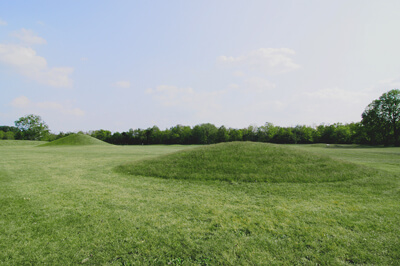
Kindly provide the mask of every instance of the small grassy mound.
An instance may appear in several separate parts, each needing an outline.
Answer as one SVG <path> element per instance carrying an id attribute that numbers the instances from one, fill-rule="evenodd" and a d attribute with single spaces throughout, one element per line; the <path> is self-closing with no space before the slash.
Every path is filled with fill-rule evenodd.
<path id="1" fill-rule="evenodd" d="M 232 142 L 212 145 L 181 151 L 151 159 L 139 161 L 119 166 L 116 170 L 129 174 L 165 178 L 196 180 L 217 180 L 239 182 L 269 182 L 273 183 L 288 182 L 298 183 L 311 182 L 328 182 L 341 181 L 369 176 L 377 172 L 368 168 L 308 152 L 300 151 L 289 147 L 263 143 L 241 142 Z"/>
<path id="2" fill-rule="evenodd" d="M 93 145 L 111 145 L 107 143 L 87 135 L 81 134 L 77 133 L 79 134 L 73 134 L 66 137 L 61 138 L 54 141 L 39 145 L 40 147 L 47 146 L 58 146 L 62 145 L 66 146 L 68 145 L 72 146 Z"/>

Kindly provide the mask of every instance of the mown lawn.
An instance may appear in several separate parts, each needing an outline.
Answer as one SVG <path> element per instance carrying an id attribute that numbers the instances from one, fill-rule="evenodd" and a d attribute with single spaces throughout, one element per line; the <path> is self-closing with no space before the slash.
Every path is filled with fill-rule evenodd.
<path id="1" fill-rule="evenodd" d="M 122 164 L 190 148 L 190 146 L 124 146 L 38 147 L 34 145 L 0 143 L 0 265 L 40 264 L 118 264 L 197 265 L 312 264 L 399 264 L 400 258 L 400 163 L 400 148 L 326 148 L 322 146 L 292 146 L 296 149 L 305 150 L 372 167 L 378 170 L 374 176 L 337 182 L 305 183 L 225 182 L 227 181 L 170 179 L 122 174 L 114 169 Z"/>

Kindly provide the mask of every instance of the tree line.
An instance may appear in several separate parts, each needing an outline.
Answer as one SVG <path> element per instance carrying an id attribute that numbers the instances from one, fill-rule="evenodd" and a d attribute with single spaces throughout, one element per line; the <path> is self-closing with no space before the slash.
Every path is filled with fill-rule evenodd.
<path id="1" fill-rule="evenodd" d="M 228 128 L 224 126 L 217 127 L 209 123 L 200 124 L 193 127 L 181 125 L 162 130 L 155 126 L 145 129 L 131 129 L 125 132 L 113 132 L 103 129 L 86 132 L 80 132 L 112 144 L 121 145 L 179 144 L 210 144 L 234 141 L 245 141 L 266 142 L 282 144 L 305 144 L 320 143 L 343 144 L 390 145 L 400 146 L 400 90 L 391 90 L 369 104 L 362 114 L 361 122 L 345 124 L 337 123 L 328 125 L 322 124 L 314 127 L 302 125 L 291 127 L 280 127 L 267 122 L 262 126 L 250 126 L 242 129 Z M 44 140 L 51 141 L 72 134 L 73 132 L 53 134 L 39 116 L 29 115 L 15 121 L 15 127 L 5 126 L 0 126 L 0 139 L 15 139 Z"/>
<path id="2" fill-rule="evenodd" d="M 300 125 L 293 127 L 280 127 L 267 122 L 262 126 L 250 126 L 242 129 L 228 128 L 224 126 L 218 127 L 209 123 L 200 124 L 193 127 L 181 125 L 177 125 L 168 129 L 161 130 L 156 126 L 145 129 L 131 129 L 125 132 L 112 132 L 108 130 L 101 129 L 87 132 L 79 132 L 109 143 L 119 145 L 139 145 L 162 144 L 213 144 L 222 142 L 239 141 L 269 142 L 283 144 L 308 144 L 315 143 L 360 144 L 369 144 L 368 140 L 362 137 L 363 127 L 360 123 L 355 123 L 345 124 L 337 123 L 330 125 L 320 125 L 315 127 Z M 0 126 L 0 139 L 39 140 L 43 140 L 52 141 L 76 133 L 72 132 L 54 134 L 47 132 L 35 138 L 33 132 L 26 130 L 21 130 L 17 127 Z"/>
<path id="3" fill-rule="evenodd" d="M 296 144 L 329 143 L 348 144 L 357 143 L 368 143 L 359 137 L 362 129 L 360 123 L 342 124 L 338 123 L 331 125 L 320 125 L 316 127 L 305 126 L 287 127 L 274 126 L 271 122 L 259 127 L 255 126 L 250 126 L 242 129 L 228 128 L 224 126 L 218 127 L 209 123 L 204 123 L 193 127 L 178 125 L 161 131 L 157 126 L 145 129 L 131 129 L 126 132 L 118 132 L 112 133 L 107 130 L 97 130 L 89 132 L 91 136 L 109 143 L 120 145 L 177 144 L 211 144 L 234 141 L 243 141 L 266 142 L 284 144 Z"/>

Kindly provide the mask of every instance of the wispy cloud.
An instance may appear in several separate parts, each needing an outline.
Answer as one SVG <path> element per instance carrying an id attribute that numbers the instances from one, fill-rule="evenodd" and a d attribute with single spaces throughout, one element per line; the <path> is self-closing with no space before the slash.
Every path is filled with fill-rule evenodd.
<path id="1" fill-rule="evenodd" d="M 166 106 L 189 105 L 195 98 L 196 94 L 193 89 L 189 87 L 187 88 L 180 88 L 175 86 L 165 85 L 159 85 L 155 89 L 149 88 L 144 92 L 150 94 L 158 101 L 163 105 Z"/>
<path id="2" fill-rule="evenodd" d="M 45 58 L 37 55 L 35 50 L 29 47 L 13 44 L 0 44 L 0 62 L 1 62 L 16 69 L 21 74 L 40 83 L 55 87 L 72 87 L 72 80 L 70 77 L 74 69 L 70 67 L 48 67 L 47 62 Z"/>
<path id="3" fill-rule="evenodd" d="M 11 102 L 11 106 L 18 108 L 25 108 L 29 107 L 31 103 L 29 99 L 28 98 L 24 96 L 19 96 L 21 97 L 16 98 Z"/>
<path id="4" fill-rule="evenodd" d="M 10 35 L 22 41 L 21 44 L 0 44 L 0 63 L 2 63 L 13 68 L 22 75 L 43 84 L 53 87 L 71 87 L 73 82 L 70 76 L 74 70 L 72 67 L 49 67 L 45 58 L 41 56 L 37 55 L 36 51 L 30 46 L 33 45 L 45 44 L 47 43 L 45 39 L 36 35 L 32 30 L 22 29 L 21 30 L 12 32 Z"/>
<path id="5" fill-rule="evenodd" d="M 276 86 L 274 83 L 264 78 L 256 77 L 251 77 L 247 79 L 246 79 L 244 84 L 243 91 L 246 92 L 256 92 L 260 93 L 263 92 L 268 91 L 275 88 Z"/>
<path id="6" fill-rule="evenodd" d="M 43 102 L 34 102 L 29 99 L 25 96 L 21 96 L 16 98 L 10 103 L 11 106 L 15 108 L 27 110 L 27 112 L 40 112 L 45 111 L 56 112 L 67 115 L 78 116 L 82 116 L 85 114 L 84 111 L 79 108 L 73 107 L 71 107 L 66 104 L 61 104 L 63 103 L 49 101 Z"/>
<path id="7" fill-rule="evenodd" d="M 37 36 L 32 30 L 30 30 L 22 28 L 21 30 L 15 31 L 11 33 L 11 37 L 12 36 L 20 40 L 25 44 L 29 45 L 36 44 L 45 44 L 47 43 L 46 40 L 41 37 Z"/>
<path id="8" fill-rule="evenodd" d="M 147 89 L 145 92 L 150 95 L 160 104 L 165 107 L 171 107 L 182 108 L 188 111 L 194 111 L 197 117 L 207 117 L 207 118 L 221 108 L 221 107 L 218 101 L 223 95 L 227 93 L 227 90 L 216 91 L 206 92 L 199 92 L 190 87 L 185 88 L 181 88 L 176 86 L 164 85 L 159 85 L 155 89 L 151 88 Z"/>
<path id="9" fill-rule="evenodd" d="M 6 26 L 8 23 L 5 21 L 1 19 L 0 20 L 0 26 Z"/>
<path id="10" fill-rule="evenodd" d="M 231 90 L 237 91 L 242 93 L 245 94 L 261 93 L 269 91 L 275 88 L 276 88 L 276 84 L 264 78 L 258 77 L 248 77 L 250 78 L 245 78 L 242 82 L 236 83 L 232 83 L 227 86 Z"/>
<path id="11" fill-rule="evenodd" d="M 346 90 L 338 88 L 326 88 L 311 92 L 306 92 L 303 94 L 315 100 L 324 100 L 335 101 L 336 103 L 341 102 L 346 102 L 357 103 L 364 100 L 369 98 L 370 94 L 365 92 L 359 91 L 354 91 Z"/>
<path id="12" fill-rule="evenodd" d="M 299 68 L 301 66 L 293 62 L 292 56 L 295 54 L 295 51 L 291 49 L 285 48 L 260 48 L 260 49 L 252 51 L 244 55 L 238 56 L 237 57 L 224 55 L 217 58 L 217 62 L 222 65 L 233 67 L 239 69 L 234 73 L 239 73 L 242 71 L 253 71 L 267 75 L 274 75 L 283 73 L 291 71 Z"/>
<path id="13" fill-rule="evenodd" d="M 388 90 L 395 89 L 395 88 L 398 89 L 400 88 L 400 77 L 396 77 L 398 78 L 391 78 L 379 81 L 379 85 L 382 85 L 387 86 Z"/>
<path id="14" fill-rule="evenodd" d="M 113 86 L 120 88 L 122 88 L 126 89 L 131 87 L 131 85 L 130 81 L 118 81 L 114 83 Z"/>

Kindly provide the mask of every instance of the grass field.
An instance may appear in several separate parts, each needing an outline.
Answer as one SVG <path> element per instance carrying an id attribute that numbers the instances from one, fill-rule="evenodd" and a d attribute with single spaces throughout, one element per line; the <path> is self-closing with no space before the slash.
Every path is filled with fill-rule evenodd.
<path id="1" fill-rule="evenodd" d="M 110 145 L 38 147 L 39 142 L 0 141 L 0 265 L 52 264 L 65 265 L 76 264 L 203 265 L 270 265 L 361 264 L 398 265 L 400 260 L 400 148 L 368 148 L 316 145 L 289 145 L 289 149 L 328 157 L 369 167 L 373 175 L 333 182 L 242 182 L 238 181 L 170 179 L 129 174 L 115 170 L 122 166 L 141 160 L 151 161 L 170 153 L 190 150 L 194 146 L 114 146 Z"/>

